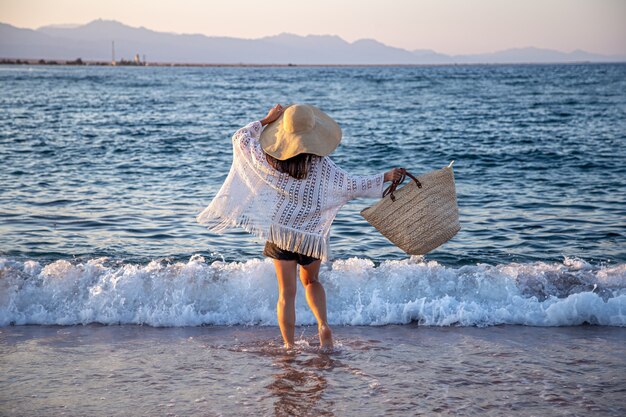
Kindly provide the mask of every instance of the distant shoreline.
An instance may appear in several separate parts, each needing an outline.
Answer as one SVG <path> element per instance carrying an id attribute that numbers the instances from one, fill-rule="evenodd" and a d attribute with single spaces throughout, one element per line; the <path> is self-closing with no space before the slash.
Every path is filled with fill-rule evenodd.
<path id="1" fill-rule="evenodd" d="M 490 63 L 452 63 L 430 64 L 291 64 L 241 63 L 190 63 L 168 62 L 147 62 L 136 63 L 129 61 L 118 62 L 114 65 L 108 61 L 90 61 L 79 58 L 74 60 L 48 59 L 22 59 L 0 58 L 0 65 L 31 65 L 54 66 L 96 66 L 101 67 L 105 66 L 112 67 L 431 67 L 454 66 L 489 66 L 512 65 L 549 65 L 614 64 L 626 64 L 626 62 L 621 61 L 605 62 L 581 61 L 561 62 L 512 62 Z"/>

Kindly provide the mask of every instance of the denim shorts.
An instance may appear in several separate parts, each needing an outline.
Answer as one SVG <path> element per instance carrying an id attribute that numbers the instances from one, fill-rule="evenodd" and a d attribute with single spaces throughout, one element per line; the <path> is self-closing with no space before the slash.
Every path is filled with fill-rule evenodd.
<path id="1" fill-rule="evenodd" d="M 274 259 L 281 260 L 294 260 L 300 265 L 307 265 L 320 259 L 294 252 L 288 251 L 281 249 L 272 242 L 267 241 L 263 251 L 263 255 Z"/>

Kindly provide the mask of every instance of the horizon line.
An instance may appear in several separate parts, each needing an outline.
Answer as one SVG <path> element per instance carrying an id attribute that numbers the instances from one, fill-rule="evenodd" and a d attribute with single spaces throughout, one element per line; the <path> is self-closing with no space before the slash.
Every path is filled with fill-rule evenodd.
<path id="1" fill-rule="evenodd" d="M 604 61 L 600 62 L 586 61 L 548 62 L 489 62 L 445 63 L 423 64 L 419 63 L 411 64 L 319 64 L 309 63 L 307 64 L 279 63 L 194 63 L 157 61 L 153 62 L 145 62 L 141 64 L 117 65 L 112 65 L 110 61 L 102 60 L 84 60 L 80 57 L 73 60 L 63 59 L 21 58 L 16 58 L 0 57 L 0 65 L 30 65 L 63 66 L 124 67 L 343 67 L 347 68 L 352 67 L 434 67 L 457 66 L 522 66 L 577 65 L 625 65 L 626 61 Z M 123 59 L 115 62 L 123 62 Z M 79 59 L 81 63 L 76 63 Z"/>

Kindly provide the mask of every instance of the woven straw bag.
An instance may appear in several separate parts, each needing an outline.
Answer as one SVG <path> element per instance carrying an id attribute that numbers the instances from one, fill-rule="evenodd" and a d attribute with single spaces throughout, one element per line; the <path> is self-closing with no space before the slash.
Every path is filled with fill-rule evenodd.
<path id="1" fill-rule="evenodd" d="M 372 206 L 361 211 L 361 215 L 373 226 L 399 248 L 412 255 L 421 255 L 429 252 L 451 239 L 459 231 L 460 227 L 452 161 L 447 167 L 424 174 L 416 178 L 402 168 L 403 177 L 398 181 L 394 181 L 384 192 L 382 200 Z M 398 190 L 397 188 L 404 180 L 407 175 L 413 180 Z"/>

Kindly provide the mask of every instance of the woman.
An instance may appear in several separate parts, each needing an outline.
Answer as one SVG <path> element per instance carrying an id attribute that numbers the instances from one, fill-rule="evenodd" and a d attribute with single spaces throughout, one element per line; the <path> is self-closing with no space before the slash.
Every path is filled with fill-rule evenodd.
<path id="1" fill-rule="evenodd" d="M 238 226 L 267 240 L 263 253 L 274 260 L 279 289 L 277 316 L 285 347 L 292 348 L 294 343 L 296 278 L 298 265 L 300 265 L 300 279 L 305 289 L 307 301 L 318 322 L 319 337 L 322 348 L 333 348 L 332 333 L 327 321 L 325 291 L 318 278 L 321 261 L 329 258 L 329 232 L 331 224 L 341 206 L 353 198 L 364 197 L 382 198 L 384 182 L 401 178 L 399 168 L 369 176 L 353 176 L 336 166 L 328 156 L 335 150 L 341 139 L 341 129 L 333 119 L 313 105 L 297 104 L 284 107 L 277 103 L 262 120 L 250 123 L 233 134 L 233 164 L 224 184 L 210 204 L 197 218 L 200 223 L 208 225 L 210 230 L 218 233 L 229 227 Z"/>

